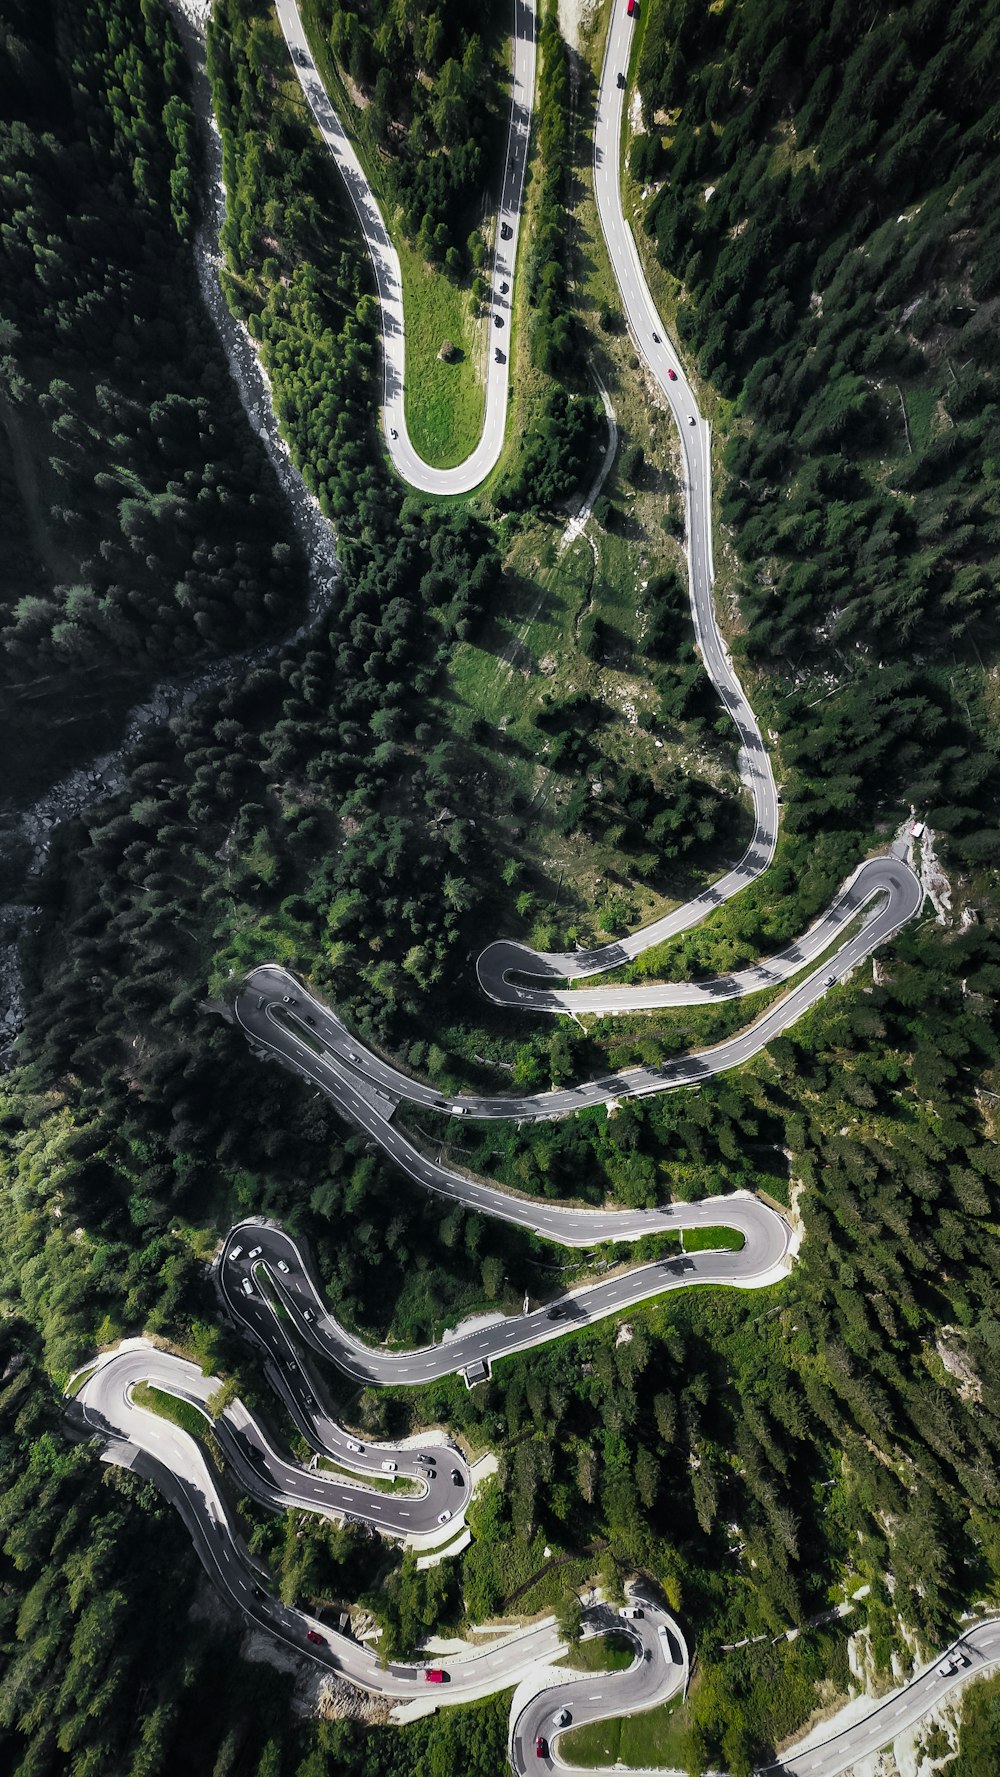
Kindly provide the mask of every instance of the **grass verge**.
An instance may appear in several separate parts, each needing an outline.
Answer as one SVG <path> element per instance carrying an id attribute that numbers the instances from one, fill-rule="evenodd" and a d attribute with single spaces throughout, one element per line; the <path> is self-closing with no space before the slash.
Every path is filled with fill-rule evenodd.
<path id="1" fill-rule="evenodd" d="M 589 1637 L 574 1645 L 558 1664 L 575 1670 L 596 1673 L 612 1672 L 626 1670 L 634 1663 L 636 1655 L 635 1644 L 622 1634 L 613 1632 L 607 1635 Z"/>
<path id="2" fill-rule="evenodd" d="M 591 1724 L 568 1732 L 560 1738 L 560 1755 L 569 1764 L 587 1768 L 601 1767 L 620 1763 L 626 1767 L 684 1767 L 687 1749 L 687 1734 L 682 1714 L 676 1700 L 640 1714 Z"/>

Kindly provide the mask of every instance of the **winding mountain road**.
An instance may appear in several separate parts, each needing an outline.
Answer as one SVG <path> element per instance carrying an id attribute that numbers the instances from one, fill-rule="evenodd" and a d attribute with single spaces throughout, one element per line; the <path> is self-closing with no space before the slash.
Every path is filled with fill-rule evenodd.
<path id="1" fill-rule="evenodd" d="M 789 1223 L 750 1194 L 641 1211 L 539 1202 L 466 1175 L 419 1151 L 391 1121 L 401 1099 L 449 1116 L 536 1118 L 694 1084 L 753 1055 L 920 909 L 921 886 L 901 856 L 870 859 L 798 943 L 770 960 L 720 980 L 650 987 L 566 990 L 551 984 L 609 971 L 696 923 L 762 873 L 774 855 L 780 802 L 761 733 L 720 635 L 712 603 L 710 435 L 681 368 L 666 344 L 621 205 L 619 143 L 632 26 L 622 0 L 615 0 L 601 81 L 594 146 L 598 212 L 630 329 L 679 426 L 687 497 L 690 594 L 697 639 L 707 672 L 740 732 L 741 776 L 754 808 L 754 836 L 742 859 L 706 893 L 622 941 L 584 952 L 539 954 L 507 942 L 491 945 L 479 959 L 479 984 L 496 1002 L 547 1012 L 605 1011 L 724 1001 L 773 986 L 819 965 L 737 1037 L 655 1068 L 633 1069 L 573 1088 L 530 1096 L 443 1096 L 363 1047 L 332 1012 L 276 964 L 254 969 L 236 1001 L 236 1016 L 253 1046 L 309 1078 L 419 1185 L 569 1248 L 722 1224 L 743 1235 L 740 1250 L 679 1254 L 579 1287 L 543 1309 L 458 1330 L 439 1345 L 409 1352 L 369 1346 L 341 1326 L 326 1305 L 306 1254 L 285 1230 L 253 1219 L 230 1231 L 216 1266 L 216 1283 L 229 1316 L 263 1352 L 267 1374 L 293 1424 L 332 1469 L 301 1466 L 241 1401 L 230 1401 L 212 1424 L 217 1447 L 241 1489 L 264 1506 L 359 1520 L 422 1548 L 449 1541 L 469 1502 L 473 1480 L 463 1452 L 436 1433 L 414 1446 L 373 1445 L 344 1431 L 330 1414 L 314 1359 L 327 1359 L 361 1384 L 414 1386 L 455 1373 L 476 1381 L 493 1363 L 669 1291 L 701 1284 L 762 1288 L 786 1276 L 793 1254 Z M 151 1478 L 180 1511 L 213 1583 L 246 1617 L 334 1674 L 403 1706 L 428 1703 L 426 1663 L 382 1662 L 376 1651 L 273 1596 L 267 1575 L 248 1551 L 208 1461 L 189 1433 L 135 1402 L 135 1385 L 146 1381 L 205 1413 L 219 1383 L 184 1360 L 139 1340 L 102 1357 L 81 1381 L 67 1410 L 81 1429 L 104 1438 L 109 1457 Z M 641 1594 L 627 1623 L 602 1606 L 587 1615 L 589 1633 L 620 1629 L 636 1646 L 629 1671 L 605 1676 L 551 1671 L 565 1647 L 551 1619 L 447 1656 L 433 1703 L 457 1703 L 516 1684 L 508 1749 L 518 1777 L 565 1765 L 558 1742 L 565 1727 L 663 1703 L 686 1683 L 689 1657 L 678 1627 L 651 1595 Z M 382 314 L 385 368 L 383 416 L 387 445 L 401 477 L 424 492 L 460 494 L 472 490 L 497 462 L 503 441 L 509 388 L 508 339 L 487 368 L 484 431 L 475 452 L 454 470 L 432 470 L 413 451 L 404 420 L 405 332 L 399 262 L 354 150 L 321 85 L 294 0 L 275 1 L 307 103 L 347 185 L 374 268 Z M 860 1721 L 766 1768 L 771 1777 L 833 1777 L 912 1723 L 972 1673 L 1000 1661 L 1000 1622 L 982 1622 Z M 490 347 L 511 313 L 500 283 L 513 283 L 534 81 L 535 15 L 531 0 L 516 0 L 511 109 L 491 284 Z M 389 1464 L 409 1485 L 398 1495 L 365 1485 Z M 867 909 L 863 928 L 839 943 L 843 929 Z"/>
<path id="2" fill-rule="evenodd" d="M 543 1238 L 571 1248 L 585 1248 L 604 1239 L 633 1240 L 649 1234 L 725 1226 L 743 1235 L 742 1248 L 672 1255 L 573 1289 L 553 1303 L 509 1318 L 498 1311 L 491 1324 L 453 1333 L 440 1344 L 411 1351 L 371 1346 L 346 1330 L 329 1309 L 299 1243 L 281 1227 L 263 1222 L 242 1223 L 227 1236 L 218 1277 L 227 1310 L 236 1324 L 265 1348 L 273 1348 L 275 1311 L 256 1289 L 251 1296 L 242 1290 L 248 1242 L 260 1248 L 281 1307 L 298 1340 L 361 1384 L 372 1386 L 422 1386 L 445 1376 L 462 1374 L 561 1337 L 673 1290 L 704 1283 L 756 1290 L 780 1282 L 788 1273 L 792 1249 L 791 1231 L 785 1219 L 748 1193 L 648 1211 L 600 1210 L 546 1204 L 483 1186 L 491 1198 L 476 1197 L 468 1206 L 533 1229 Z M 463 1505 L 465 1496 L 455 1487 L 455 1505 Z M 457 1185 L 474 1184 L 454 1174 Z M 233 1258 L 237 1246 L 245 1256 Z"/>
<path id="3" fill-rule="evenodd" d="M 511 369 L 510 352 L 512 297 L 525 175 L 530 138 L 536 62 L 536 24 L 534 0 L 515 0 L 513 11 L 513 44 L 510 109 L 497 220 L 497 236 L 489 272 L 489 308 L 486 326 L 485 405 L 483 428 L 477 447 L 460 465 L 446 469 L 435 468 L 419 457 L 409 437 L 406 418 L 406 328 L 400 260 L 352 142 L 327 95 L 314 62 L 296 0 L 275 0 L 276 10 L 295 69 L 318 130 L 343 179 L 372 263 L 381 312 L 384 380 L 382 419 L 386 447 L 400 476 L 417 491 L 442 495 L 463 495 L 475 489 L 497 464 L 505 438 Z"/>

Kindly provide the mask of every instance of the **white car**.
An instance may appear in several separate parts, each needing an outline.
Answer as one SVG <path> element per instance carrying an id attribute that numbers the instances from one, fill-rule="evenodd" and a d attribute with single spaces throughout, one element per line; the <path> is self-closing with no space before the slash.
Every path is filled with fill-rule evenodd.
<path id="1" fill-rule="evenodd" d="M 688 422 L 689 426 L 694 427 L 696 424 L 696 420 L 694 415 L 688 415 Z"/>
<path id="2" fill-rule="evenodd" d="M 398 1463 L 394 1460 L 383 1460 L 380 1465 L 382 1472 L 390 1474 L 396 1473 L 398 1469 Z"/>
<path id="3" fill-rule="evenodd" d="M 282 1273 L 288 1275 L 290 1269 L 287 1263 L 282 1260 L 277 1260 L 277 1269 Z"/>
<path id="4" fill-rule="evenodd" d="M 362 1444 L 350 1438 L 346 1438 L 346 1446 L 349 1451 L 356 1453 L 363 1453 L 364 1447 Z"/>
<path id="5" fill-rule="evenodd" d="M 618 1609 L 619 1617 L 625 1619 L 635 1619 L 640 1618 L 644 1615 L 641 1607 L 634 1605 L 624 1605 Z"/>
<path id="6" fill-rule="evenodd" d="M 254 1290 L 252 1280 L 248 1277 L 243 1277 L 241 1284 L 241 1288 L 244 1295 L 248 1297 L 253 1296 Z"/>
<path id="7" fill-rule="evenodd" d="M 466 1115 L 466 1107 L 462 1106 L 453 1106 L 450 1113 L 454 1116 L 459 1117 Z"/>
<path id="8" fill-rule="evenodd" d="M 234 1262 L 238 1261 L 243 1256 L 244 1248 L 240 1245 L 236 1245 L 229 1252 L 229 1259 Z"/>
<path id="9" fill-rule="evenodd" d="M 444 1524 L 450 1520 L 452 1513 L 448 1510 L 444 1510 L 438 1517 L 438 1524 Z"/>
<path id="10" fill-rule="evenodd" d="M 307 1307 L 302 1310 L 302 1317 L 305 1322 L 310 1323 L 314 1320 L 314 1315 L 312 1310 Z"/>
<path id="11" fill-rule="evenodd" d="M 553 1725 L 557 1727 L 563 1727 L 569 1724 L 571 1720 L 571 1713 L 569 1709 L 564 1707 L 557 1712 L 553 1718 Z"/>
<path id="12" fill-rule="evenodd" d="M 259 1245 L 249 1251 L 248 1258 L 251 1262 L 261 1256 L 263 1248 Z"/>

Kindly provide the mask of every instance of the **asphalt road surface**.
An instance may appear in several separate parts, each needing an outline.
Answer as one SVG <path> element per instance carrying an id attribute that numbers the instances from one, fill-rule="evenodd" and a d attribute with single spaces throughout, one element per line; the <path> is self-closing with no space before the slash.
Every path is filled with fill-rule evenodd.
<path id="1" fill-rule="evenodd" d="M 297 75 L 323 141 L 332 154 L 347 189 L 372 262 L 381 311 L 384 377 L 382 420 L 386 445 L 398 474 L 416 490 L 445 495 L 461 495 L 473 490 L 496 465 L 504 442 L 510 382 L 510 350 L 512 299 L 524 181 L 530 136 L 536 62 L 536 25 L 534 0 L 514 0 L 511 102 L 494 251 L 489 269 L 489 311 L 486 324 L 485 408 L 483 430 L 475 450 L 458 466 L 448 469 L 431 468 L 415 451 L 408 434 L 405 410 L 405 321 L 400 263 L 377 203 L 351 141 L 325 91 L 310 50 L 296 0 L 275 0 L 277 12 Z"/>
<path id="2" fill-rule="evenodd" d="M 753 1289 L 782 1281 L 790 1265 L 791 1232 L 784 1219 L 751 1195 L 742 1193 L 693 1205 L 677 1205 L 651 1211 L 600 1211 L 545 1204 L 492 1189 L 501 1206 L 525 1213 L 504 1213 L 503 1219 L 518 1221 L 559 1244 L 583 1248 L 604 1239 L 634 1239 L 654 1232 L 724 1225 L 739 1231 L 745 1244 L 738 1250 L 705 1251 L 658 1260 L 580 1287 L 525 1314 L 510 1317 L 499 1313 L 489 1326 L 479 1324 L 436 1345 L 407 1351 L 369 1346 L 340 1325 L 325 1302 L 303 1251 L 282 1227 L 262 1222 L 242 1223 L 227 1236 L 219 1271 L 227 1311 L 238 1326 L 270 1350 L 275 1349 L 277 1321 L 273 1309 L 257 1291 L 247 1296 L 241 1288 L 247 1252 L 258 1246 L 296 1339 L 360 1383 L 379 1386 L 418 1386 L 549 1342 L 667 1292 L 701 1283 Z M 503 1212 L 479 1200 L 469 1206 L 495 1215 Z M 451 1465 L 443 1457 L 435 1463 L 440 1477 L 450 1474 Z M 454 1500 L 464 1506 L 466 1491 L 454 1486 Z M 454 1505 L 444 1484 L 442 1510 Z M 231 1255 L 234 1247 L 243 1247 L 243 1256 L 234 1263 Z"/>
<path id="3" fill-rule="evenodd" d="M 182 1514 L 203 1564 L 219 1592 L 247 1618 L 319 1665 L 370 1692 L 403 1701 L 425 1696 L 427 1662 L 397 1662 L 384 1667 L 376 1651 L 307 1613 L 284 1605 L 269 1589 L 270 1576 L 249 1553 L 199 1446 L 184 1430 L 131 1402 L 129 1389 L 144 1377 L 176 1394 L 184 1381 L 163 1365 L 165 1355 L 143 1345 L 110 1355 L 84 1384 L 68 1411 L 79 1426 L 105 1438 L 111 1458 L 151 1478 Z M 449 1675 L 438 1701 L 468 1701 L 518 1682 L 560 1654 L 564 1645 L 550 1618 L 501 1642 L 432 1663 Z M 322 1508 L 305 1496 L 295 1503 L 304 1511 Z"/>
<path id="4" fill-rule="evenodd" d="M 526 953 L 521 945 L 506 941 L 494 942 L 479 955 L 476 972 L 485 995 L 495 1002 L 552 1014 L 609 1014 L 695 1004 L 713 1004 L 774 987 L 801 971 L 831 947 L 847 923 L 877 896 L 883 903 L 873 912 L 864 929 L 834 954 L 816 977 L 822 989 L 897 932 L 920 908 L 924 896 L 919 881 L 901 855 L 870 858 L 857 869 L 834 901 L 795 944 L 747 969 L 699 982 L 669 982 L 638 986 L 623 985 L 561 990 L 541 988 L 512 978 L 525 973 Z M 700 919 L 722 899 L 714 886 L 678 912 L 687 916 L 693 908 L 701 908 Z M 650 926 L 625 941 L 635 954 L 649 942 L 656 927 Z"/>
<path id="5" fill-rule="evenodd" d="M 637 1586 L 628 1589 L 626 1608 L 635 1613 L 626 1618 L 607 1604 L 588 1611 L 584 1619 L 585 1638 L 595 1633 L 622 1635 L 633 1644 L 634 1658 L 630 1668 L 611 1674 L 578 1671 L 559 1684 L 550 1671 L 547 1685 L 519 1707 L 516 1695 L 513 1701 L 508 1746 L 511 1765 L 518 1777 L 533 1777 L 534 1773 L 567 1768 L 559 1748 L 560 1737 L 576 1728 L 612 1717 L 644 1711 L 670 1700 L 686 1686 L 689 1669 L 687 1648 L 677 1624 L 648 1592 Z"/>
<path id="6" fill-rule="evenodd" d="M 279 965 L 264 964 L 251 971 L 234 1004 L 237 1018 L 255 1049 L 275 1056 L 321 1089 L 347 1119 L 367 1128 L 388 1151 L 385 1127 L 400 1100 L 448 1115 L 528 1121 L 572 1114 L 584 1107 L 699 1085 L 709 1078 L 746 1062 L 801 1018 L 849 971 L 897 932 L 920 908 L 924 895 L 918 879 L 901 859 L 869 859 L 837 902 L 791 951 L 742 975 L 695 984 L 671 983 L 650 991 L 673 995 L 664 1004 L 716 1003 L 781 982 L 780 968 L 787 975 L 807 967 L 810 957 L 828 950 L 834 937 L 868 901 L 880 896 L 880 904 L 858 931 L 744 1029 L 714 1045 L 654 1066 L 634 1067 L 599 1079 L 536 1094 L 448 1094 L 410 1077 L 365 1046 L 324 1003 Z M 402 1161 L 403 1139 L 395 1132 L 396 1157 Z M 588 1000 L 587 992 L 567 993 L 572 1002 Z"/>
<path id="7" fill-rule="evenodd" d="M 739 733 L 741 778 L 751 797 L 754 814 L 754 834 L 741 860 L 713 886 L 710 900 L 703 895 L 629 937 L 587 952 L 537 953 L 519 946 L 520 962 L 514 964 L 521 972 L 572 979 L 619 967 L 645 949 L 687 929 L 766 870 L 774 855 L 779 815 L 779 797 L 761 731 L 735 671 L 717 623 L 712 598 L 713 578 L 710 435 L 677 355 L 667 341 L 643 273 L 632 233 L 622 209 L 619 151 L 627 88 L 618 87 L 618 73 L 627 74 L 634 21 L 628 18 L 624 0 L 614 1 L 599 92 L 594 137 L 594 179 L 598 214 L 631 336 L 668 402 L 680 435 L 688 513 L 687 545 L 690 601 L 697 642 L 708 674 Z"/>
<path id="8" fill-rule="evenodd" d="M 304 1468 L 279 1449 L 276 1439 L 240 1401 L 233 1402 L 213 1423 L 214 1434 L 242 1489 L 270 1510 L 303 1509 L 341 1520 L 355 1518 L 392 1537 L 440 1541 L 449 1533 L 439 1522 L 442 1512 L 460 1525 L 470 1493 L 468 1465 L 457 1447 L 432 1437 L 417 1450 L 365 1442 L 362 1448 L 324 1413 L 315 1380 L 298 1356 L 279 1319 L 268 1309 L 268 1325 L 260 1341 L 274 1357 L 279 1376 L 287 1377 L 295 1393 L 297 1426 L 316 1452 L 357 1473 L 357 1481 L 317 1468 Z M 143 1346 L 124 1349 L 98 1370 L 85 1386 L 84 1397 L 91 1423 L 102 1421 L 116 1436 L 130 1436 L 139 1415 L 148 1420 L 150 1413 L 132 1403 L 131 1389 L 142 1380 L 204 1411 L 209 1398 L 220 1387 L 219 1378 L 205 1377 L 197 1366 L 169 1352 Z M 391 1459 L 409 1487 L 397 1495 L 365 1486 L 365 1476 L 388 1480 L 381 1463 Z M 227 1267 L 233 1278 L 248 1274 L 245 1263 Z M 155 1437 L 161 1420 L 152 1415 L 154 1439 L 148 1447 L 156 1454 Z M 240 1315 L 241 1322 L 256 1331 L 253 1321 Z M 418 1462 L 417 1455 L 428 1455 L 430 1463 Z"/>

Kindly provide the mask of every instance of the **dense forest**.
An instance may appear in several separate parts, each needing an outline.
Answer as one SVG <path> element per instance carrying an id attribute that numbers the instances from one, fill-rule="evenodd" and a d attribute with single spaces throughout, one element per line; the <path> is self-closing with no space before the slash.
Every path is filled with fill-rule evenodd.
<path id="1" fill-rule="evenodd" d="M 243 415 L 222 351 L 197 296 L 189 243 L 196 203 L 193 127 L 180 46 L 165 10 L 127 5 L 71 5 L 11 5 L 0 44 L 0 172 L 4 195 L 0 242 L 0 523 L 5 569 L 0 598 L 0 735 L 9 797 L 44 783 L 47 772 L 108 740 L 115 716 L 158 672 L 179 673 L 285 626 L 302 601 L 303 566 L 269 466 Z"/>
<path id="2" fill-rule="evenodd" d="M 915 802 L 945 836 L 965 923 L 919 926 L 745 1070 L 693 1092 L 538 1127 L 462 1126 L 459 1160 L 532 1193 L 646 1202 L 750 1188 L 798 1205 L 806 1235 L 792 1279 L 771 1294 L 690 1293 L 546 1348 L 471 1393 L 452 1380 L 404 1397 L 367 1390 L 349 1411 L 373 1436 L 440 1422 L 502 1462 L 473 1511 L 474 1544 L 435 1581 L 344 1532 L 246 1521 L 285 1594 L 324 1609 L 364 1595 L 394 1648 L 503 1609 L 572 1611 L 572 1586 L 598 1576 L 612 1596 L 637 1567 L 661 1586 L 699 1655 L 681 1746 L 686 1767 L 743 1773 L 809 1713 L 822 1680 L 847 1688 L 846 1632 L 864 1625 L 873 1668 L 945 1640 L 965 1602 L 995 1595 L 1000 1567 L 1000 1347 L 997 1339 L 996 910 L 989 878 L 995 803 L 987 583 L 994 563 L 989 248 L 975 205 L 996 153 L 986 127 L 994 65 L 974 51 L 971 12 L 923 6 L 883 26 L 883 10 L 649 5 L 639 74 L 650 128 L 632 150 L 655 248 L 683 281 L 681 333 L 728 407 L 723 496 L 740 566 L 745 655 L 788 767 L 788 843 L 770 879 L 681 960 L 763 940 L 822 905 L 849 854 Z M 203 1262 L 235 1213 L 272 1214 L 311 1240 L 337 1313 L 367 1336 L 421 1341 L 466 1312 L 560 1290 L 568 1255 L 410 1190 L 304 1086 L 259 1062 L 216 1010 L 244 968 L 268 954 L 304 970 L 360 1028 L 432 1079 L 547 1085 L 697 1041 L 695 1015 L 543 1030 L 470 1006 L 464 962 L 515 892 L 475 823 L 484 786 L 430 696 L 457 642 L 474 634 L 498 584 L 500 527 L 403 494 L 375 444 L 377 345 L 367 272 L 328 161 L 281 90 L 283 48 L 264 0 L 219 0 L 210 53 L 232 203 L 225 237 L 227 292 L 261 346 L 291 449 L 336 525 L 345 573 L 323 627 L 235 678 L 133 751 L 125 794 L 62 828 L 36 892 L 42 920 L 26 952 L 30 1018 L 0 1095 L 0 1761 L 18 1777 L 148 1777 L 175 1769 L 242 1777 L 497 1777 L 505 1760 L 506 1698 L 398 1731 L 294 1717 L 288 1675 L 240 1661 L 236 1625 L 210 1605 L 183 1525 L 151 1488 L 66 1440 L 56 1390 L 95 1344 L 150 1330 L 266 1395 L 253 1358 L 216 1322 Z M 165 13 L 153 0 L 89 0 L 80 17 L 23 6 L 0 56 L 11 179 L 24 159 L 45 230 L 4 222 L 4 250 L 51 256 L 59 310 L 11 319 L 10 362 L 54 406 L 8 400 L 23 425 L 53 427 L 72 488 L 94 455 L 63 419 L 91 424 L 145 490 L 94 489 L 94 604 L 121 605 L 120 658 L 185 656 L 188 606 L 173 590 L 181 574 L 225 575 L 238 643 L 267 595 L 295 605 L 302 577 L 280 513 L 236 409 L 191 280 L 188 102 Z M 728 819 L 710 783 L 689 779 L 662 808 L 623 771 L 566 821 L 590 822 L 684 860 Z M 661 718 L 713 717 L 673 579 L 644 589 Z M 75 264 L 80 167 L 103 232 L 72 286 L 122 338 L 109 420 L 64 282 Z M 568 771 L 588 769 L 598 714 L 583 701 L 551 707 L 542 732 Z M 50 579 L 46 622 L 20 632 L 31 665 L 54 671 L 64 624 L 92 619 Z M 558 184 L 544 202 L 547 333 L 571 310 L 569 269 L 550 227 Z M 184 500 L 229 510 L 218 564 L 182 543 Z M 867 1584 L 847 1623 L 784 1641 L 784 1631 Z M 26 517 L 14 530 L 12 629 L 36 544 Z M 548 140 L 558 146 L 562 55 L 549 22 Z M 356 12 L 373 45 L 352 79 L 378 82 L 380 12 Z M 870 92 L 877 129 L 855 152 L 850 134 Z M 895 139 L 909 221 L 880 158 Z M 935 103 L 951 120 L 902 150 Z M 245 540 L 258 539 L 245 599 L 237 598 Z M 966 1764 L 992 1730 L 985 1696 Z M 148 122 L 174 102 L 174 133 Z M 207 653 L 222 637 L 190 621 Z"/>
<path id="3" fill-rule="evenodd" d="M 397 211 L 404 232 L 427 261 L 440 264 L 450 276 L 461 279 L 484 262 L 485 243 L 480 229 L 489 186 L 495 182 L 502 123 L 498 57 L 503 53 L 505 19 L 468 0 L 420 0 L 404 7 L 388 0 L 311 0 L 306 16 L 315 20 L 345 80 L 355 126 L 373 156 L 390 203 Z"/>

